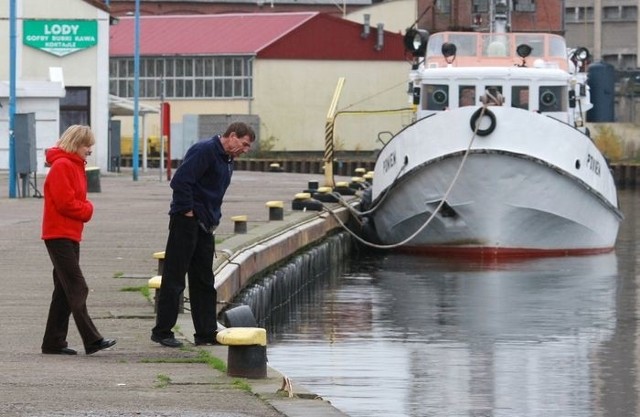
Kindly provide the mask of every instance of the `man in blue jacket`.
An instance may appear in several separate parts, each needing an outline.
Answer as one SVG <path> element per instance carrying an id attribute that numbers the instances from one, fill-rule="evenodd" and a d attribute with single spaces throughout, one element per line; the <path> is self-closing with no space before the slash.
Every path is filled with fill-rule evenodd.
<path id="1" fill-rule="evenodd" d="M 176 339 L 172 329 L 177 322 L 180 298 L 185 288 L 185 275 L 188 275 L 191 314 L 195 330 L 194 339 L 196 345 L 214 344 L 217 327 L 216 313 L 217 293 L 214 286 L 214 276 L 212 268 L 215 247 L 214 232 L 220 221 L 222 200 L 231 180 L 234 158 L 248 152 L 256 137 L 253 129 L 245 123 L 236 122 L 229 125 L 225 133 L 197 143 L 190 147 L 170 183 L 173 193 L 170 209 L 169 234 L 166 247 L 161 286 L 158 303 L 156 324 L 152 331 L 151 340 L 166 347 L 180 347 L 183 343 Z"/>

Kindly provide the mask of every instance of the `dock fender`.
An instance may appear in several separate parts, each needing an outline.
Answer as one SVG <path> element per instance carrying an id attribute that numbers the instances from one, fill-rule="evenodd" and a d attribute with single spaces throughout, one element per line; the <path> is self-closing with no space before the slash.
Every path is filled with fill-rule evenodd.
<path id="1" fill-rule="evenodd" d="M 361 229 L 359 234 L 362 239 L 368 242 L 375 244 L 382 244 L 381 240 L 379 237 L 376 229 L 374 220 L 370 217 L 365 217 L 362 221 Z"/>
<path id="2" fill-rule="evenodd" d="M 241 305 L 228 310 L 223 313 L 224 321 L 224 326 L 228 328 L 231 327 L 258 327 L 257 322 L 250 307 L 247 305 Z"/>
<path id="3" fill-rule="evenodd" d="M 483 111 L 483 107 L 480 107 L 473 113 L 470 119 L 470 125 L 472 132 L 475 132 L 480 136 L 486 136 L 492 133 L 496 126 L 496 118 L 494 113 L 490 109 L 486 108 L 483 116 L 489 117 L 490 121 L 490 125 L 485 129 L 478 128 L 476 132 L 476 128 L 476 124 L 479 123 L 479 119 Z"/>
<path id="4" fill-rule="evenodd" d="M 367 188 L 361 193 L 360 206 L 360 211 L 364 212 L 369 210 L 372 206 L 372 190 L 371 188 Z"/>

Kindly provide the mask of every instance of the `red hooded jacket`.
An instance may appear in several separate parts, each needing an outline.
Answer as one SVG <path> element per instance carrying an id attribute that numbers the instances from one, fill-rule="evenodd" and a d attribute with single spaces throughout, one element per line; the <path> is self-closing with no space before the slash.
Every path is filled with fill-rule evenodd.
<path id="1" fill-rule="evenodd" d="M 78 154 L 67 152 L 57 147 L 46 150 L 46 161 L 51 166 L 44 183 L 44 208 L 42 228 L 42 240 L 61 238 L 66 238 L 77 242 L 81 241 L 84 224 L 91 219 L 93 212 L 93 205 L 87 198 L 87 183 L 85 169 L 85 162 Z"/>

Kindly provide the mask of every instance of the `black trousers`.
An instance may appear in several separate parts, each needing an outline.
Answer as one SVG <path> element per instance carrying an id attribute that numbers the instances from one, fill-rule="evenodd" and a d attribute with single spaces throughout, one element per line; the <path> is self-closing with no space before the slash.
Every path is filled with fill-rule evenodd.
<path id="1" fill-rule="evenodd" d="M 179 310 L 179 302 L 185 287 L 185 275 L 188 276 L 190 307 L 195 330 L 194 339 L 212 339 L 217 328 L 216 311 L 217 294 L 214 284 L 214 276 L 212 268 L 215 244 L 213 235 L 204 231 L 199 225 L 196 218 L 178 214 L 171 216 L 169 224 L 169 234 L 165 252 L 162 279 L 158 302 L 156 324 L 152 331 L 153 335 L 161 338 L 174 337 L 172 329 L 177 321 Z"/>
<path id="2" fill-rule="evenodd" d="M 88 287 L 79 265 L 80 248 L 79 243 L 68 239 L 51 239 L 44 242 L 53 265 L 53 279 L 54 287 L 44 337 L 41 349 L 58 350 L 67 346 L 67 336 L 70 316 L 72 314 L 85 348 L 103 338 L 94 325 L 87 310 L 86 303 L 88 295 Z"/>

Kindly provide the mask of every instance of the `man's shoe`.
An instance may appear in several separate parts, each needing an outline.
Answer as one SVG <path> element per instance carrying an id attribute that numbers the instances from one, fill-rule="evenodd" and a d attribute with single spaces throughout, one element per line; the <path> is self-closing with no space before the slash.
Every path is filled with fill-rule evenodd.
<path id="1" fill-rule="evenodd" d="M 105 339 L 103 338 L 96 342 L 95 342 L 86 348 L 86 354 L 89 355 L 97 352 L 101 350 L 109 348 L 115 345 L 116 344 L 116 340 L 110 339 Z"/>
<path id="2" fill-rule="evenodd" d="M 158 336 L 152 334 L 151 336 L 151 340 L 164 346 L 174 348 L 182 347 L 183 343 L 173 337 L 162 338 Z"/>
<path id="3" fill-rule="evenodd" d="M 214 331 L 213 336 L 214 337 L 208 338 L 210 337 L 205 338 L 195 337 L 195 334 L 194 337 L 194 343 L 196 346 L 209 345 L 218 345 L 217 338 L 217 331 Z"/>
<path id="4" fill-rule="evenodd" d="M 65 348 L 55 349 L 47 349 L 43 348 L 42 351 L 43 354 L 48 354 L 69 355 L 77 355 L 77 351 L 70 348 L 64 347 Z"/>
<path id="5" fill-rule="evenodd" d="M 218 345 L 218 343 L 216 339 L 215 338 L 213 339 L 195 339 L 194 343 L 196 346 L 211 345 Z"/>

